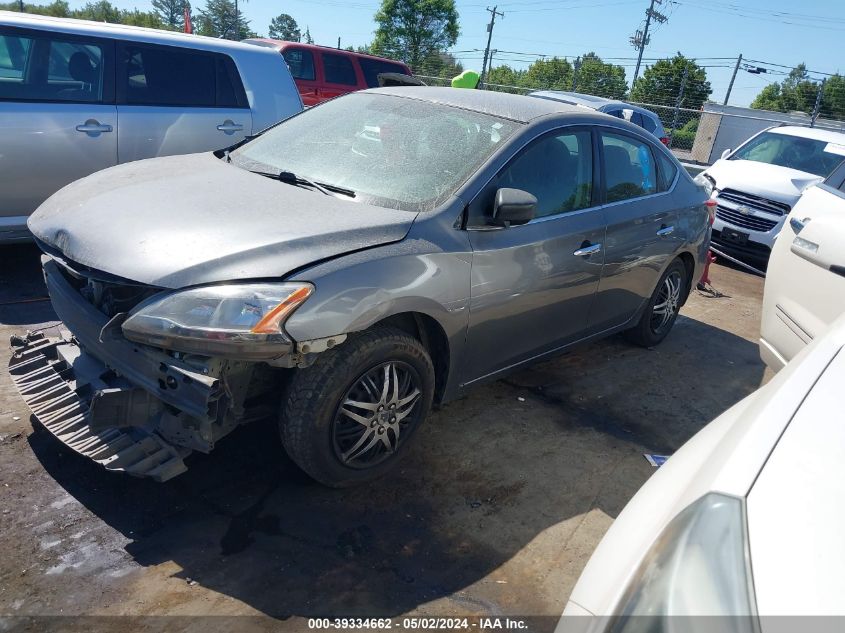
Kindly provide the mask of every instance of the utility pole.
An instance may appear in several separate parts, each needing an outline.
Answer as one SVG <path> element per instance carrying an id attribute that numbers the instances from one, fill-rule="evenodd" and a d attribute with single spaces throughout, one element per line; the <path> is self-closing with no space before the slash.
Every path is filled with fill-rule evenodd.
<path id="1" fill-rule="evenodd" d="M 338 37 L 337 48 L 338 50 L 341 49 L 341 38 L 340 36 Z"/>
<path id="2" fill-rule="evenodd" d="M 674 112 L 672 127 L 670 131 L 668 147 L 671 149 L 675 131 L 678 125 L 679 112 L 681 105 L 687 81 L 689 67 L 687 64 L 684 68 L 678 96 L 677 97 Z"/>
<path id="3" fill-rule="evenodd" d="M 650 42 L 649 29 L 652 20 L 662 24 L 668 20 L 668 17 L 654 9 L 655 3 L 661 4 L 663 0 L 650 0 L 650 5 L 646 12 L 646 19 L 644 28 L 642 32 L 638 30 L 630 39 L 631 44 L 638 50 L 638 57 L 631 86 L 633 87 L 635 82 L 638 77 L 644 49 Z"/>
<path id="4" fill-rule="evenodd" d="M 810 127 L 814 127 L 819 114 L 822 101 L 823 94 L 823 90 L 827 79 L 823 79 L 820 83 L 818 89 L 815 103 L 811 117 L 811 122 Z"/>
<path id="5" fill-rule="evenodd" d="M 24 11 L 24 4 L 23 0 L 19 0 L 19 9 L 22 14 Z"/>
<path id="6" fill-rule="evenodd" d="M 728 101 L 740 66 L 743 57 L 741 53 L 738 57 L 726 94 L 724 100 L 723 105 L 728 105 Z"/>
<path id="7" fill-rule="evenodd" d="M 239 38 L 240 31 L 239 24 L 239 17 L 238 0 L 235 0 L 234 4 L 235 12 L 235 35 L 233 38 L 236 42 Z"/>
<path id="8" fill-rule="evenodd" d="M 490 22 L 487 26 L 488 35 L 488 39 L 484 54 L 482 68 L 481 76 L 479 80 L 479 87 L 483 86 L 486 77 L 488 60 L 490 57 L 490 49 L 494 24 L 497 15 L 503 18 L 505 14 L 497 11 L 497 6 L 494 6 L 491 10 L 488 6 L 486 10 L 491 13 L 491 18 Z"/>
<path id="9" fill-rule="evenodd" d="M 575 59 L 574 64 L 573 80 L 572 87 L 572 91 L 575 92 L 577 87 L 578 74 L 581 67 L 582 63 L 581 57 L 580 56 Z"/>

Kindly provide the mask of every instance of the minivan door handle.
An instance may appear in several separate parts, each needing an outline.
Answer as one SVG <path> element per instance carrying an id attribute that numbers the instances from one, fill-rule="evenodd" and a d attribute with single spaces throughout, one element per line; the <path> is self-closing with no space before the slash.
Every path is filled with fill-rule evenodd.
<path id="1" fill-rule="evenodd" d="M 590 244 L 586 241 L 578 250 L 574 251 L 573 256 L 584 257 L 600 252 L 602 248 L 602 243 Z"/>
<path id="2" fill-rule="evenodd" d="M 106 124 L 101 124 L 95 119 L 87 119 L 84 124 L 77 125 L 75 129 L 80 132 L 95 136 L 101 133 L 113 131 L 113 126 Z"/>
<path id="3" fill-rule="evenodd" d="M 660 229 L 656 233 L 657 236 L 663 237 L 671 235 L 674 232 L 675 228 L 674 226 L 670 226 L 662 225 Z"/>
<path id="4" fill-rule="evenodd" d="M 235 123 L 231 120 L 227 119 L 222 124 L 218 125 L 216 129 L 223 132 L 227 134 L 232 134 L 235 132 L 243 130 L 243 125 Z"/>

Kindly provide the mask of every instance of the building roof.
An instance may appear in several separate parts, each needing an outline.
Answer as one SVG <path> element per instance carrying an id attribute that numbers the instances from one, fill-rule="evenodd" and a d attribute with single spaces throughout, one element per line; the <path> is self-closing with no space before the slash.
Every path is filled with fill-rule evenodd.
<path id="1" fill-rule="evenodd" d="M 542 99 L 493 91 L 436 87 L 391 87 L 372 89 L 366 91 L 391 95 L 468 109 L 524 123 L 542 116 L 561 113 L 584 113 L 584 109 L 554 100 Z"/>

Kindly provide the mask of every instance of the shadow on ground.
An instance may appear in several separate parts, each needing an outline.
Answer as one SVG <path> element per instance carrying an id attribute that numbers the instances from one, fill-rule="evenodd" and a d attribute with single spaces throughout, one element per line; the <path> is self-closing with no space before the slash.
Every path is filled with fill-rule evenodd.
<path id="1" fill-rule="evenodd" d="M 179 575 L 277 618 L 331 616 L 392 617 L 439 598 L 453 601 L 456 613 L 491 614 L 514 609 L 460 592 L 500 568 L 547 529 L 596 508 L 614 518 L 651 471 L 640 452 L 672 453 L 701 426 L 759 386 L 764 371 L 754 343 L 689 318 L 681 318 L 669 339 L 656 350 L 635 349 L 616 337 L 477 389 L 433 415 L 417 437 L 417 445 L 400 470 L 371 485 L 353 490 L 329 490 L 311 482 L 290 463 L 280 448 L 274 422 L 256 423 L 223 440 L 211 455 L 191 456 L 188 473 L 163 485 L 108 473 L 66 450 L 44 430 L 30 436 L 31 449 L 51 477 L 99 518 L 132 540 L 125 549 L 142 567 L 173 560 L 183 570 Z M 509 579 L 510 598 L 527 612 L 536 593 L 537 576 Z M 173 606 L 165 602 L 155 608 L 164 614 Z"/>
<path id="2" fill-rule="evenodd" d="M 34 243 L 0 246 L 0 257 L 2 261 L 0 268 L 0 324 L 17 325 L 46 322 L 55 320 L 55 314 L 47 298 L 47 292 L 41 271 L 40 260 L 41 253 Z"/>

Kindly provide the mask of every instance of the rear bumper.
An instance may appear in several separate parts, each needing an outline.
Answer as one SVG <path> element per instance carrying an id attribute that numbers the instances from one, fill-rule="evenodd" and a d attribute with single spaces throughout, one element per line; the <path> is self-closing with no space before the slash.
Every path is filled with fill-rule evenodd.
<path id="1" fill-rule="evenodd" d="M 44 271 L 49 293 L 56 313 L 70 331 L 55 339 L 34 335 L 12 338 L 16 348 L 9 364 L 10 374 L 22 397 L 40 423 L 70 448 L 98 462 L 108 469 L 164 481 L 186 470 L 182 459 L 193 450 L 211 451 L 215 439 L 229 430 L 234 424 L 219 425 L 228 408 L 227 396 L 219 378 L 198 370 L 158 350 L 130 343 L 120 334 L 120 318 L 109 319 L 90 304 L 72 287 L 54 261 L 45 258 Z"/>

